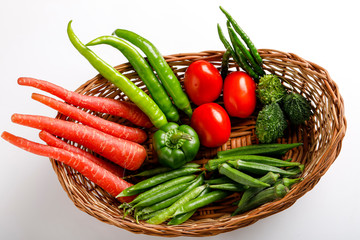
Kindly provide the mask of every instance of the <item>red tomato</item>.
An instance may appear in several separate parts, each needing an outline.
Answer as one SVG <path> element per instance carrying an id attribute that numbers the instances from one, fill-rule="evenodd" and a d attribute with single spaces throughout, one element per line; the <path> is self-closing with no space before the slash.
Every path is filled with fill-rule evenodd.
<path id="1" fill-rule="evenodd" d="M 237 71 L 238 72 L 233 72 L 228 75 L 225 79 L 224 84 L 223 94 L 224 104 L 225 108 L 231 117 L 232 116 L 241 118 L 245 118 L 249 116 L 254 112 L 256 105 L 256 85 L 253 79 L 246 73 Z"/>
<path id="2" fill-rule="evenodd" d="M 187 94 L 192 102 L 198 106 L 205 103 L 211 102 L 217 99 L 221 93 L 223 84 L 223 81 L 221 75 L 217 69 L 210 63 L 204 60 L 199 60 L 192 63 L 188 68 L 185 73 L 184 82 L 184 87 Z"/>
<path id="3" fill-rule="evenodd" d="M 222 145 L 227 142 L 230 136 L 231 130 L 231 126 L 230 119 L 224 108 L 222 108 L 219 104 L 215 103 L 206 103 L 196 108 L 193 113 L 191 120 L 191 125 L 197 133 L 199 137 L 201 144 L 206 147 L 217 147 Z"/>

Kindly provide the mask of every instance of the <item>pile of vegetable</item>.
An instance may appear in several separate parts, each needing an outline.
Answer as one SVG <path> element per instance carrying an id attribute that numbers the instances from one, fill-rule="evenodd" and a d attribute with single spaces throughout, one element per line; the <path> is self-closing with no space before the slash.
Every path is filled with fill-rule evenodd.
<path id="1" fill-rule="evenodd" d="M 140 176 L 147 176 L 148 178 L 126 189 L 117 196 L 126 197 L 136 196 L 134 200 L 119 207 L 125 211 L 125 215 L 132 214 L 137 221 L 143 220 L 151 224 L 160 224 L 168 220 L 168 225 L 181 224 L 192 216 L 198 209 L 223 199 L 235 192 L 244 194 L 236 204 L 237 208 L 232 215 L 236 215 L 257 207 L 263 204 L 284 197 L 293 184 L 303 180 L 297 177 L 302 173 L 305 166 L 299 163 L 267 156 L 276 155 L 280 156 L 290 150 L 301 145 L 301 143 L 293 144 L 271 144 L 246 146 L 218 152 L 217 158 L 209 160 L 206 164 L 204 169 L 199 168 L 196 164 L 188 163 L 176 169 L 161 167 L 139 173 Z M 202 171 L 197 177 L 194 173 Z M 205 175 L 212 175 L 206 178 Z"/>
<path id="2" fill-rule="evenodd" d="M 263 60 L 251 40 L 226 10 L 220 7 L 227 19 L 229 42 L 218 24 L 219 37 L 225 48 L 220 71 L 208 61 L 200 60 L 192 62 L 185 72 L 183 89 L 178 79 L 158 49 L 148 40 L 136 33 L 123 29 L 116 29 L 111 36 L 99 36 L 85 45 L 75 34 L 69 21 L 67 32 L 70 41 L 75 48 L 102 76 L 121 90 L 131 101 L 125 101 L 78 94 L 44 80 L 22 77 L 17 80 L 19 85 L 33 87 L 58 97 L 60 100 L 36 93 L 31 94 L 33 99 L 58 111 L 70 120 L 66 120 L 34 115 L 12 114 L 11 122 L 40 130 L 39 137 L 48 145 L 37 143 L 3 131 L 1 137 L 15 146 L 35 154 L 55 159 L 70 166 L 123 203 L 119 206 L 125 216 L 132 215 L 138 222 L 142 220 L 152 224 L 160 224 L 167 221 L 169 225 L 181 224 L 195 214 L 198 209 L 217 202 L 235 193 L 241 196 L 233 215 L 237 215 L 285 196 L 292 186 L 301 180 L 300 176 L 305 166 L 300 163 L 282 159 L 286 152 L 303 144 L 300 143 L 286 144 L 273 143 L 282 136 L 289 124 L 299 125 L 305 123 L 312 114 L 310 102 L 300 94 L 286 89 L 281 78 L 275 75 L 266 73 L 263 67 Z M 256 116 L 256 137 L 262 143 L 219 152 L 203 166 L 194 162 L 201 146 L 207 148 L 217 148 L 227 143 L 230 137 L 232 118 L 246 118 Z M 149 91 L 149 95 L 130 80 L 95 54 L 89 47 L 101 44 L 109 45 L 120 51 L 128 60 Z M 147 157 L 145 141 L 150 137 L 158 165 L 142 172 L 142 166 Z M 130 122 L 132 127 L 91 115 L 87 110 L 121 117 Z M 229 66 L 230 57 L 244 71 L 230 71 Z M 93 151 L 97 156 L 72 145 L 68 141 Z M 182 124 L 184 115 L 191 124 Z"/>

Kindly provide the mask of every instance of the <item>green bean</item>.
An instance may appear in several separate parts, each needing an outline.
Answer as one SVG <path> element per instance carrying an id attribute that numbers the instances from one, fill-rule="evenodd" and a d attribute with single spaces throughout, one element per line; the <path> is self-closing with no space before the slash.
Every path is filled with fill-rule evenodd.
<path id="1" fill-rule="evenodd" d="M 155 186 L 159 184 L 178 177 L 192 174 L 196 172 L 201 171 L 201 169 L 197 168 L 180 168 L 171 171 L 162 173 L 142 181 L 122 191 L 117 197 L 130 196 L 134 195 L 139 193 L 139 191 L 144 191 L 149 188 Z"/>
<path id="2" fill-rule="evenodd" d="M 183 196 L 195 188 L 203 184 L 204 178 L 204 174 L 202 173 L 199 175 L 198 175 L 196 179 L 191 182 L 191 184 L 185 191 L 174 196 L 148 207 L 146 207 L 139 211 L 138 214 L 139 216 L 144 214 L 148 214 L 152 212 L 153 212 L 166 208 L 170 206 Z"/>
<path id="3" fill-rule="evenodd" d="M 68 24 L 67 31 L 69 39 L 72 44 L 78 51 L 81 55 L 85 57 L 88 61 L 102 76 L 108 80 L 125 93 L 127 97 L 139 107 L 149 118 L 155 127 L 159 128 L 164 125 L 168 123 L 165 115 L 151 97 L 144 92 L 131 81 L 126 77 L 118 71 L 96 55 L 96 54 L 83 44 L 75 34 L 71 26 L 72 20 Z"/>
<path id="4" fill-rule="evenodd" d="M 224 183 L 222 184 L 217 184 L 209 185 L 210 188 L 220 190 L 236 192 L 241 192 L 245 191 L 248 187 L 241 184 L 235 183 Z"/>
<path id="5" fill-rule="evenodd" d="M 227 49 L 224 53 L 222 59 L 221 69 L 220 72 L 223 80 L 225 80 L 225 79 L 228 74 L 229 63 L 229 59 L 231 55 L 231 49 Z"/>
<path id="6" fill-rule="evenodd" d="M 135 216 L 137 216 L 136 219 L 143 220 L 147 220 L 161 213 L 162 212 L 163 212 L 167 209 L 165 208 L 163 209 L 161 209 L 147 214 L 137 215 Z"/>
<path id="7" fill-rule="evenodd" d="M 198 209 L 194 209 L 194 210 L 187 212 L 183 214 L 180 214 L 175 216 L 169 221 L 167 225 L 178 225 L 184 222 L 190 218 L 196 211 Z M 198 198 L 210 192 L 212 190 L 208 187 L 206 187 L 199 195 L 197 198 Z"/>
<path id="8" fill-rule="evenodd" d="M 239 213 L 239 212 L 243 207 L 243 206 L 247 204 L 250 199 L 260 192 L 266 188 L 267 187 L 251 187 L 248 189 L 243 193 L 241 198 L 237 205 L 238 207 L 232 215 L 235 215 Z M 271 172 L 268 173 L 259 179 L 259 180 L 272 186 L 273 185 L 275 184 L 280 176 L 280 174 L 275 174 Z"/>
<path id="9" fill-rule="evenodd" d="M 130 205 L 133 205 L 137 203 L 154 195 L 158 194 L 158 192 L 162 191 L 176 185 L 189 182 L 195 179 L 196 177 L 196 175 L 187 175 L 189 176 L 184 176 L 173 179 L 158 185 L 138 195 L 134 200 L 130 202 Z"/>
<path id="10" fill-rule="evenodd" d="M 262 66 L 262 59 L 256 48 L 253 43 L 248 36 L 240 27 L 230 14 L 226 11 L 220 6 L 221 11 L 222 11 L 230 22 L 233 27 L 234 27 L 235 31 L 239 34 L 246 44 L 250 50 L 251 53 L 254 57 L 257 63 L 261 66 Z"/>
<path id="11" fill-rule="evenodd" d="M 205 206 L 222 199 L 226 197 L 230 194 L 228 191 L 217 190 L 206 194 L 203 196 L 196 198 L 185 203 L 178 208 L 174 214 L 174 216 L 188 212 Z"/>
<path id="12" fill-rule="evenodd" d="M 202 185 L 202 186 L 197 187 L 186 194 L 179 199 L 164 211 L 153 217 L 147 220 L 147 223 L 152 224 L 160 224 L 172 217 L 173 215 L 177 210 L 177 209 L 187 202 L 197 197 L 206 187 L 206 185 Z"/>
<path id="13" fill-rule="evenodd" d="M 258 65 L 251 54 L 246 48 L 236 34 L 233 28 L 229 27 L 228 26 L 228 30 L 229 34 L 233 40 L 233 44 L 234 44 L 238 47 L 241 52 L 245 57 L 249 63 L 252 68 L 253 66 L 253 68 L 260 77 L 264 75 L 265 75 L 265 73 L 261 66 Z"/>
<path id="14" fill-rule="evenodd" d="M 266 187 L 271 186 L 268 184 L 263 182 L 244 173 L 232 167 L 226 163 L 224 163 L 220 165 L 219 169 L 219 173 L 222 174 L 239 183 L 250 187 Z"/>
<path id="15" fill-rule="evenodd" d="M 126 176 L 122 179 L 126 179 L 136 177 L 151 177 L 161 173 L 167 172 L 173 170 L 172 168 L 160 166 L 160 167 L 150 169 L 146 170 L 143 171 L 137 174 Z M 188 163 L 184 165 L 179 168 L 189 167 L 196 168 L 200 167 L 200 164 L 194 163 Z"/>
<path id="16" fill-rule="evenodd" d="M 148 63 L 135 48 L 123 40 L 116 37 L 110 36 L 102 36 L 93 40 L 86 44 L 88 46 L 92 46 L 102 44 L 107 44 L 119 50 L 128 60 L 138 74 L 140 78 L 145 84 L 154 101 L 160 108 L 164 113 L 168 120 L 168 121 L 177 122 L 179 119 L 179 115 L 177 110 L 166 92 L 164 88 L 157 78 L 152 69 Z"/>
<path id="17" fill-rule="evenodd" d="M 277 167 L 259 163 L 250 162 L 239 160 L 231 160 L 227 162 L 229 164 L 235 168 L 239 170 L 260 175 L 265 174 L 269 172 L 278 173 L 285 176 L 289 176 L 296 175 L 292 172 L 290 172 Z"/>
<path id="18" fill-rule="evenodd" d="M 141 208 L 145 207 L 150 206 L 157 203 L 176 195 L 182 192 L 187 189 L 187 187 L 191 184 L 189 183 L 181 183 L 162 190 L 162 191 L 157 192 L 157 193 L 142 200 L 134 205 L 134 208 Z"/>
<path id="19" fill-rule="evenodd" d="M 174 103 L 179 109 L 184 111 L 190 118 L 192 114 L 192 110 L 189 99 L 183 90 L 179 81 L 172 70 L 169 65 L 159 51 L 151 42 L 135 33 L 127 30 L 121 29 L 116 29 L 113 34 L 130 42 L 139 48 L 144 52 L 148 59 L 151 65 L 156 71 L 158 76 L 169 95 L 171 96 Z"/>

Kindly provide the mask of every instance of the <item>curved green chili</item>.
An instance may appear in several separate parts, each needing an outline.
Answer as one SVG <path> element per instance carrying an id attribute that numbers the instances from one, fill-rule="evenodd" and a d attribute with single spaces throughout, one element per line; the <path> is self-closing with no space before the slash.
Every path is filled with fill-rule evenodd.
<path id="1" fill-rule="evenodd" d="M 254 57 L 257 63 L 261 66 L 262 66 L 262 59 L 256 48 L 253 43 L 248 36 L 240 27 L 237 23 L 227 11 L 220 6 L 221 11 L 222 11 L 230 22 L 232 26 L 233 26 L 235 30 L 241 37 L 244 41 L 248 47 L 251 53 Z"/>
<path id="2" fill-rule="evenodd" d="M 103 60 L 101 59 L 92 51 L 81 42 L 75 34 L 71 26 L 72 21 L 69 21 L 67 29 L 67 33 L 70 40 L 74 47 L 78 50 L 80 54 L 86 58 L 89 62 L 101 75 L 112 83 L 127 95 L 131 101 L 135 103 L 149 118 L 154 125 L 154 126 L 158 128 L 166 124 L 167 120 L 165 115 L 157 105 L 150 97 L 127 78 Z"/>
<path id="3" fill-rule="evenodd" d="M 106 44 L 111 46 L 119 50 L 128 60 L 138 74 L 140 78 L 146 85 L 153 99 L 163 112 L 169 121 L 176 122 L 179 120 L 179 115 L 177 110 L 170 99 L 165 90 L 155 75 L 152 69 L 148 63 L 141 55 L 136 49 L 126 42 L 116 37 L 110 36 L 102 36 L 93 40 L 86 44 L 86 46 L 92 46 L 102 44 Z"/>
<path id="4" fill-rule="evenodd" d="M 127 30 L 121 29 L 116 29 L 113 34 L 130 42 L 139 48 L 144 52 L 148 59 L 151 65 L 157 73 L 163 85 L 168 93 L 172 98 L 175 104 L 179 109 L 183 111 L 191 118 L 192 112 L 191 106 L 187 96 L 183 90 L 179 81 L 172 70 L 169 65 L 159 51 L 151 42 L 135 33 Z"/>
<path id="5" fill-rule="evenodd" d="M 241 67 L 242 67 L 241 63 L 237 55 L 231 45 L 225 37 L 223 32 L 219 24 L 217 24 L 217 28 L 219 37 L 224 46 L 227 51 L 230 51 L 230 53 L 235 62 Z"/>
<path id="6" fill-rule="evenodd" d="M 240 64 L 238 65 L 245 70 L 249 75 L 257 81 L 258 81 L 260 77 L 259 76 L 252 68 L 248 63 L 245 56 L 244 55 L 241 51 L 238 45 L 237 45 L 233 35 L 231 33 L 230 36 L 230 40 L 234 48 L 234 51 L 235 53 L 238 57 Z"/>
<path id="7" fill-rule="evenodd" d="M 229 63 L 229 59 L 231 55 L 231 49 L 227 49 L 224 53 L 222 59 L 221 68 L 220 72 L 223 80 L 225 80 L 225 79 L 228 74 Z"/>
<path id="8" fill-rule="evenodd" d="M 259 76 L 261 76 L 265 75 L 265 73 L 261 66 L 259 66 L 257 62 L 256 62 L 251 54 L 246 48 L 236 34 L 233 28 L 229 27 L 228 28 L 229 35 L 233 40 L 234 44 L 238 47 L 241 52 L 245 57 L 249 63 L 253 68 Z"/>

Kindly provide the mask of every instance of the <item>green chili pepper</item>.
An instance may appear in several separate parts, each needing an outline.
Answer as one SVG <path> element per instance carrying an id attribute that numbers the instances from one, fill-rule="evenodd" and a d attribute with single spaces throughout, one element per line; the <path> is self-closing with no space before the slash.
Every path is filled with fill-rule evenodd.
<path id="1" fill-rule="evenodd" d="M 242 68 L 243 68 L 242 63 L 240 61 L 238 56 L 235 52 L 231 45 L 225 37 L 221 28 L 219 24 L 217 24 L 217 28 L 219 37 L 224 46 L 226 50 L 231 52 L 230 53 L 235 62 Z"/>
<path id="2" fill-rule="evenodd" d="M 177 122 L 179 119 L 179 115 L 177 110 L 170 99 L 165 90 L 155 75 L 152 69 L 148 63 L 141 55 L 136 49 L 126 42 L 116 37 L 110 36 L 102 36 L 93 40 L 86 44 L 86 46 L 92 46 L 102 44 L 107 44 L 114 47 L 120 51 L 128 60 L 138 74 L 140 78 L 145 84 L 154 101 L 160 108 L 162 110 L 169 121 Z"/>
<path id="3" fill-rule="evenodd" d="M 259 76 L 252 68 L 248 63 L 244 55 L 241 51 L 235 40 L 233 35 L 231 33 L 230 36 L 230 40 L 234 48 L 234 51 L 235 53 L 238 57 L 240 63 L 239 66 L 245 70 L 257 83 L 260 77 Z"/>
<path id="4" fill-rule="evenodd" d="M 159 129 L 153 136 L 153 143 L 154 149 L 157 154 L 159 163 L 165 166 L 173 168 L 177 168 L 194 159 L 198 151 L 200 146 L 200 142 L 197 133 L 190 126 L 186 125 L 181 125 L 180 127 L 177 123 L 170 122 Z"/>
<path id="5" fill-rule="evenodd" d="M 163 85 L 168 93 L 172 98 L 175 104 L 179 109 L 183 111 L 191 118 L 192 112 L 190 102 L 187 96 L 183 90 L 179 81 L 172 70 L 169 65 L 159 51 L 151 42 L 135 33 L 127 30 L 121 29 L 116 29 L 113 34 L 130 42 L 139 48 L 144 52 L 148 59 L 150 63 L 157 73 Z"/>
<path id="6" fill-rule="evenodd" d="M 229 59 L 231 55 L 231 49 L 227 49 L 224 53 L 222 59 L 221 68 L 220 72 L 223 80 L 225 79 L 228 74 L 229 63 Z"/>
<path id="7" fill-rule="evenodd" d="M 192 174 L 196 172 L 201 171 L 201 169 L 197 168 L 180 168 L 171 171 L 162 173 L 154 176 L 148 179 L 142 181 L 132 186 L 127 188 L 120 193 L 117 197 L 132 196 L 144 191 L 150 188 L 159 184 L 178 177 Z"/>
<path id="8" fill-rule="evenodd" d="M 271 186 L 268 184 L 263 182 L 244 173 L 232 167 L 226 163 L 224 163 L 219 166 L 219 173 L 224 175 L 228 177 L 234 181 L 241 184 L 251 187 L 266 187 Z"/>
<path id="9" fill-rule="evenodd" d="M 233 40 L 233 44 L 234 44 L 238 47 L 241 52 L 245 57 L 251 66 L 253 67 L 257 74 L 258 74 L 261 76 L 265 75 L 265 73 L 261 66 L 258 65 L 251 54 L 246 48 L 240 40 L 236 34 L 233 28 L 229 27 L 228 26 L 228 31 L 230 36 Z"/>
<path id="10" fill-rule="evenodd" d="M 159 128 L 167 123 L 167 120 L 165 115 L 153 100 L 144 92 L 132 82 L 118 71 L 103 60 L 101 59 L 92 51 L 81 42 L 75 34 L 71 26 L 72 21 L 69 21 L 67 29 L 67 33 L 70 40 L 74 47 L 78 50 L 80 54 L 84 56 L 89 62 L 101 75 L 112 83 L 127 95 L 131 101 L 135 103 L 149 118 L 154 125 L 154 126 Z"/>
<path id="11" fill-rule="evenodd" d="M 239 34 L 246 44 L 250 50 L 251 53 L 254 57 L 257 63 L 261 66 L 262 66 L 262 59 L 253 43 L 247 35 L 240 27 L 237 23 L 227 11 L 226 11 L 220 6 L 221 11 L 222 11 L 230 22 L 233 27 L 234 27 L 235 31 Z"/>

